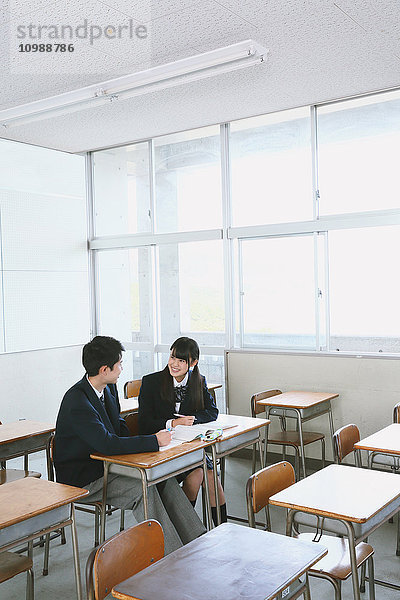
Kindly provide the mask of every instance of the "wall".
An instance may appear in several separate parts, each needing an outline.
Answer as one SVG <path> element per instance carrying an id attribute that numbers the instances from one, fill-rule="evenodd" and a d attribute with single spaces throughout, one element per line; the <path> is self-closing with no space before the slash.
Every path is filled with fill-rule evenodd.
<path id="1" fill-rule="evenodd" d="M 392 407 L 400 400 L 400 362 L 396 359 L 317 355 L 299 355 L 234 351 L 226 353 L 227 378 L 229 411 L 233 414 L 250 415 L 250 398 L 252 394 L 269 389 L 322 391 L 339 393 L 339 398 L 332 400 L 334 423 L 335 429 L 349 423 L 357 424 L 363 438 L 392 422 Z M 329 430 L 328 419 L 326 415 L 305 423 L 304 430 L 324 432 L 329 440 Z M 320 449 L 307 449 L 307 456 L 320 457 Z M 327 442 L 327 457 L 332 458 L 331 444 Z M 275 429 L 276 423 L 270 427 Z"/>
<path id="2" fill-rule="evenodd" d="M 83 376 L 83 369 L 81 365 L 81 345 L 61 348 L 5 354 L 0 354 L 0 368 L 2 384 L 0 407 L 0 420 L 4 423 L 17 420 L 22 418 L 53 423 L 56 418 L 59 406 L 65 391 Z"/>

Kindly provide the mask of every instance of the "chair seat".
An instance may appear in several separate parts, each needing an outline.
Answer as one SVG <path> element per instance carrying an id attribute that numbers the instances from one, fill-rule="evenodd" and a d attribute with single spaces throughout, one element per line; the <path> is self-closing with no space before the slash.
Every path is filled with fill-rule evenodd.
<path id="1" fill-rule="evenodd" d="M 328 554 L 315 564 L 310 570 L 310 574 L 315 573 L 324 573 L 343 581 L 347 579 L 351 576 L 351 565 L 347 539 L 324 535 L 320 539 L 318 543 L 328 549 Z M 357 567 L 361 566 L 374 552 L 373 547 L 366 543 L 362 542 L 356 546 L 356 553 Z M 299 535 L 299 539 L 308 541 L 312 541 L 314 537 L 314 533 L 304 533 Z"/>
<path id="2" fill-rule="evenodd" d="M 281 432 L 271 433 L 268 437 L 268 444 L 286 445 L 290 446 L 299 447 L 301 446 L 300 440 L 300 436 L 298 431 L 279 431 Z M 324 434 L 316 432 L 303 432 L 303 444 L 307 445 L 320 440 L 324 439 Z"/>
<path id="3" fill-rule="evenodd" d="M 10 552 L 4 552 L 0 554 L 0 584 L 15 576 L 32 568 L 32 559 L 26 556 Z"/>
<path id="4" fill-rule="evenodd" d="M 41 473 L 33 471 L 24 470 L 16 469 L 0 469 L 0 485 L 2 484 L 9 483 L 13 481 L 19 480 L 26 477 L 34 477 L 39 478 L 41 477 Z"/>

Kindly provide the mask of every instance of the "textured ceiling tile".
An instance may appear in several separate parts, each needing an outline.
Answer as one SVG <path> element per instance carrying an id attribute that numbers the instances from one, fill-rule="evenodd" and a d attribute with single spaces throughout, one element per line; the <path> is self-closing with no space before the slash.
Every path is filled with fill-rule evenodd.
<path id="1" fill-rule="evenodd" d="M 99 1 L 124 13 L 131 16 L 141 22 L 148 22 L 156 18 L 184 10 L 193 5 L 196 4 L 196 0 L 148 0 L 144 2 L 140 0 L 99 0 Z"/>
<path id="2" fill-rule="evenodd" d="M 385 45 L 394 53 L 400 57 L 400 4 L 398 0 L 365 0 L 361 3 L 347 0 L 338 0 L 335 4 L 347 17 L 357 23 L 359 27 L 363 29 L 370 39 L 374 39 L 379 46 Z"/>
<path id="3" fill-rule="evenodd" d="M 215 48 L 247 39 L 256 33 L 256 28 L 214 2 L 209 0 L 183 11 L 153 20 L 151 24 L 152 30 L 152 42 L 163 47 L 175 45 L 179 47 L 189 44 L 202 51 L 210 47 Z"/>

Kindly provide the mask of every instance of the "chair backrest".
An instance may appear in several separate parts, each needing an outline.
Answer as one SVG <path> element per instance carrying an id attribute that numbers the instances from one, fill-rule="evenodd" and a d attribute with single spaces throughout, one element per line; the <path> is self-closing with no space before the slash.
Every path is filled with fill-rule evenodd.
<path id="1" fill-rule="evenodd" d="M 396 404 L 393 409 L 393 422 L 396 423 L 400 423 L 400 402 Z"/>
<path id="2" fill-rule="evenodd" d="M 131 413 L 127 414 L 124 418 L 130 433 L 130 435 L 135 436 L 139 435 L 138 417 L 138 413 L 137 412 L 135 413 Z"/>
<path id="3" fill-rule="evenodd" d="M 360 440 L 360 433 L 358 427 L 354 424 L 351 424 L 344 426 L 336 431 L 333 436 L 333 445 L 334 449 L 335 459 L 337 463 L 341 463 L 344 458 L 354 450 L 354 444 Z"/>
<path id="4" fill-rule="evenodd" d="M 139 379 L 137 380 L 127 381 L 124 385 L 124 398 L 126 399 L 139 396 L 140 389 L 142 381 L 143 380 Z"/>
<path id="5" fill-rule="evenodd" d="M 266 467 L 252 475 L 247 481 L 246 492 L 248 513 L 249 523 L 251 527 L 255 527 L 254 520 L 254 515 L 263 508 L 268 505 L 269 499 L 272 495 L 279 492 L 295 483 L 295 473 L 294 469 L 290 463 L 285 460 L 280 462 Z"/>
<path id="6" fill-rule="evenodd" d="M 266 391 L 255 394 L 251 398 L 251 413 L 252 417 L 256 417 L 256 415 L 265 412 L 265 407 L 257 405 L 258 400 L 263 400 L 283 393 L 279 390 L 268 390 Z"/>
<path id="7" fill-rule="evenodd" d="M 115 535 L 93 550 L 88 559 L 86 566 L 86 583 L 88 600 L 103 600 L 111 591 L 114 586 L 144 569 L 164 557 L 164 534 L 161 526 L 156 520 L 147 520 Z"/>

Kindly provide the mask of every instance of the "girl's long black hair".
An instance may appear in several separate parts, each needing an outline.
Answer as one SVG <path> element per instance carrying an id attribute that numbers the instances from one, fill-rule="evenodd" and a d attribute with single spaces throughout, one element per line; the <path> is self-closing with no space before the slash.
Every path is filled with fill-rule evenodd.
<path id="1" fill-rule="evenodd" d="M 180 337 L 172 344 L 170 349 L 173 356 L 179 359 L 185 360 L 190 368 L 191 363 L 195 360 L 199 360 L 200 351 L 196 341 L 187 337 Z M 190 396 L 192 404 L 191 409 L 194 412 L 204 409 L 203 390 L 203 380 L 198 368 L 198 364 L 196 364 L 189 378 L 188 387 L 189 385 Z M 175 396 L 174 391 L 173 378 L 170 373 L 167 365 L 162 372 L 161 399 L 169 404 L 175 408 Z"/>

